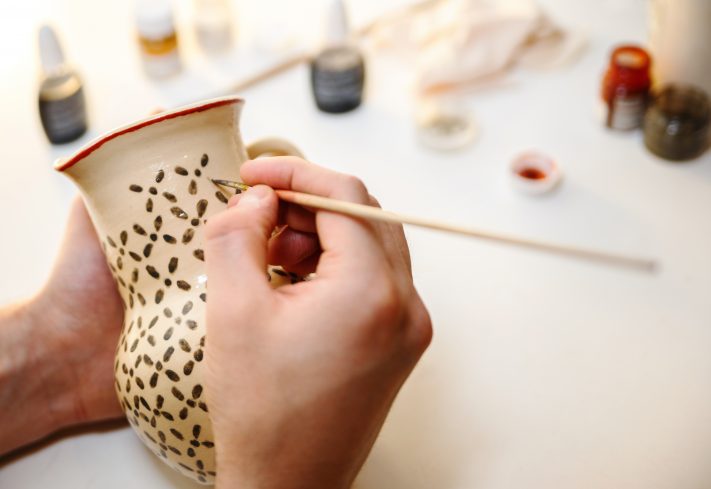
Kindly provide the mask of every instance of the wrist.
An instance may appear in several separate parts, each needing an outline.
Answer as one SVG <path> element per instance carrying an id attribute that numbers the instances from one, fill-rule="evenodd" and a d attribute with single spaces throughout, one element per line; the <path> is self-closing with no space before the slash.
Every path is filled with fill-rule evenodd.
<path id="1" fill-rule="evenodd" d="M 326 461 L 327 457 L 322 457 L 317 460 L 309 458 L 309 463 L 302 463 L 303 452 L 294 457 L 286 453 L 255 453 L 250 445 L 237 447 L 222 443 L 219 436 L 216 439 L 217 473 L 215 489 L 225 489 L 237 487 L 245 489 L 350 489 L 360 467 L 351 467 L 351 463 L 342 464 Z"/>
<path id="2" fill-rule="evenodd" d="M 3 417 L 13 422 L 0 424 L 0 454 L 40 439 L 62 428 L 77 422 L 79 417 L 70 387 L 60 373 L 65 370 L 62 366 L 61 345 L 55 340 L 53 330 L 55 326 L 43 310 L 42 301 L 37 298 L 0 311 L 0 403 L 3 407 Z"/>
<path id="3" fill-rule="evenodd" d="M 78 401 L 77 390 L 80 380 L 73 366 L 72 352 L 77 349 L 61 335 L 72 325 L 67 324 L 70 320 L 52 300 L 47 298 L 44 292 L 25 304 L 24 317 L 28 327 L 27 337 L 25 338 L 32 353 L 29 371 L 36 375 L 41 387 L 40 397 L 44 400 L 49 419 L 53 430 L 59 429 L 86 421 L 85 416 Z"/>

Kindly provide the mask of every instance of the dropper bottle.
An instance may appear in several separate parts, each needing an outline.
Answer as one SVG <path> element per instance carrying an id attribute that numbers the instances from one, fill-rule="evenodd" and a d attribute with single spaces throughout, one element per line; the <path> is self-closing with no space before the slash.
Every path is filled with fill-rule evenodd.
<path id="1" fill-rule="evenodd" d="M 39 109 L 41 121 L 46 135 L 51 143 L 58 144 L 74 141 L 83 135 L 87 129 L 87 120 L 86 107 L 82 83 L 76 72 L 67 65 L 62 49 L 55 32 L 50 26 L 44 25 L 39 32 L 39 46 L 42 71 L 43 72 L 39 90 Z"/>
<path id="2" fill-rule="evenodd" d="M 322 111 L 330 113 L 341 113 L 353 110 L 361 104 L 362 100 L 365 78 L 365 66 L 362 54 L 352 41 L 347 17 L 343 0 L 333 0 L 328 18 L 326 47 L 311 61 L 311 83 L 314 99 L 318 108 Z"/>

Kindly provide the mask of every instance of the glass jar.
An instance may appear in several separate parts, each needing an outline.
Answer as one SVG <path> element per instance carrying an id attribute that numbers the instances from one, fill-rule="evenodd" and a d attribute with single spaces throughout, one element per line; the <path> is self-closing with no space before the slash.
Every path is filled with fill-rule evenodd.
<path id="1" fill-rule="evenodd" d="M 653 153 L 662 158 L 670 160 L 687 160 L 700 155 L 706 150 L 709 144 L 709 129 L 711 125 L 711 103 L 708 96 L 701 90 L 690 86 L 676 85 L 669 85 L 655 95 L 644 118 L 644 139 L 646 147 Z"/>
<path id="2" fill-rule="evenodd" d="M 138 34 L 138 38 L 144 69 L 149 76 L 155 78 L 164 78 L 179 73 L 182 68 L 178 47 L 178 39 L 174 23 L 172 4 L 170 0 L 138 0 L 136 4 L 136 23 Z"/>
<path id="3" fill-rule="evenodd" d="M 649 54 L 642 48 L 635 46 L 620 46 L 613 51 L 608 68 L 605 74 L 602 85 L 602 98 L 607 106 L 606 127 L 617 130 L 628 130 L 635 129 L 641 126 L 651 86 L 650 71 L 651 60 Z"/>

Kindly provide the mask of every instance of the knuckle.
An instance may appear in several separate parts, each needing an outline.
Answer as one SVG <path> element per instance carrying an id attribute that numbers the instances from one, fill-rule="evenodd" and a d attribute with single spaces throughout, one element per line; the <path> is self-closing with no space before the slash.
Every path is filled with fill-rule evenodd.
<path id="1" fill-rule="evenodd" d="M 293 155 L 295 156 L 285 156 L 282 158 L 288 159 L 289 162 L 296 165 L 311 165 L 311 163 L 307 160 L 302 157 Z"/>
<path id="2" fill-rule="evenodd" d="M 272 161 L 284 165 L 284 168 L 291 172 L 292 172 L 303 166 L 310 165 L 310 163 L 302 157 L 288 155 L 290 156 L 279 156 L 271 157 Z"/>
<path id="3" fill-rule="evenodd" d="M 351 197 L 359 199 L 359 201 L 363 202 L 367 202 L 369 199 L 369 195 L 366 187 L 362 180 L 352 175 L 344 174 L 341 177 L 341 183 L 343 190 L 347 192 Z"/>
<path id="4" fill-rule="evenodd" d="M 375 196 L 369 194 L 368 197 L 368 204 L 371 206 L 380 208 L 382 207 L 378 199 L 374 197 Z"/>
<path id="5" fill-rule="evenodd" d="M 402 300 L 396 284 L 388 277 L 384 277 L 376 282 L 370 289 L 369 287 L 370 299 L 372 306 L 372 311 L 382 320 L 389 323 L 397 321 L 404 313 L 404 308 Z"/>
<path id="6" fill-rule="evenodd" d="M 408 342 L 410 347 L 417 355 L 421 355 L 428 347 L 431 344 L 433 336 L 433 330 L 430 313 L 418 297 L 411 308 L 410 321 L 410 325 L 408 337 Z"/>
<path id="7" fill-rule="evenodd" d="M 228 211 L 224 211 L 211 217 L 208 221 L 205 228 L 205 237 L 206 241 L 214 240 L 229 234 L 233 227 Z"/>

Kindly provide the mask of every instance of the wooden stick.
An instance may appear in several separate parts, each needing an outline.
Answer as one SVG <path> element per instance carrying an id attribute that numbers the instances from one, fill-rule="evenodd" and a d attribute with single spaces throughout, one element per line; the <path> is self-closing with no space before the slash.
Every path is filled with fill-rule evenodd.
<path id="1" fill-rule="evenodd" d="M 503 234 L 490 232 L 464 226 L 451 224 L 437 220 L 424 218 L 397 213 L 370 206 L 287 190 L 275 190 L 280 200 L 311 208 L 334 212 L 355 217 L 385 222 L 406 224 L 473 237 L 516 246 L 583 259 L 595 261 L 651 273 L 656 270 L 656 264 L 654 260 L 623 255 L 566 245 L 540 241 Z M 212 180 L 217 184 L 233 188 L 240 192 L 250 188 L 246 184 L 224 180 Z"/>
<path id="2" fill-rule="evenodd" d="M 260 72 L 237 83 L 230 88 L 230 93 L 236 93 L 241 92 L 251 87 L 276 76 L 292 68 L 310 60 L 313 57 L 309 54 L 301 53 L 290 57 Z"/>
<path id="3" fill-rule="evenodd" d="M 309 53 L 304 52 L 290 56 L 285 59 L 266 69 L 244 79 L 231 86 L 227 92 L 230 93 L 239 93 L 270 79 L 303 63 L 310 62 L 314 55 Z M 372 30 L 384 23 L 395 21 L 441 2 L 443 0 L 424 0 L 413 5 L 410 5 L 396 11 L 387 13 L 382 15 L 355 32 L 356 36 L 363 38 L 368 36 Z"/>

